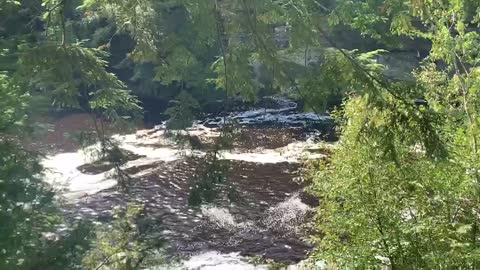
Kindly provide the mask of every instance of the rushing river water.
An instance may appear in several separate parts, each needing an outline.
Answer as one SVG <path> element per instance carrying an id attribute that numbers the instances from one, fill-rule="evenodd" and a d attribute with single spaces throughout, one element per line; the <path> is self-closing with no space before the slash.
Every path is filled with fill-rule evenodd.
<path id="1" fill-rule="evenodd" d="M 78 168 L 93 161 L 89 149 L 58 153 L 48 156 L 42 163 L 47 169 L 46 180 L 58 189 L 58 194 L 67 200 L 66 215 L 95 220 L 108 220 L 114 208 L 132 201 L 144 203 L 148 216 L 162 225 L 162 236 L 167 240 L 170 252 L 188 257 L 179 269 L 266 269 L 266 266 L 254 266 L 246 260 L 244 256 L 258 256 L 285 262 L 293 265 L 305 259 L 311 247 L 301 239 L 305 236 L 301 226 L 312 212 L 313 207 L 305 202 L 301 184 L 294 181 L 299 175 L 302 160 L 323 158 L 315 141 L 323 131 L 314 128 L 328 123 L 330 117 L 296 112 L 296 104 L 286 101 L 279 109 L 260 109 L 232 114 L 225 118 L 213 118 L 195 124 L 187 133 L 206 141 L 219 136 L 218 127 L 225 122 L 235 122 L 242 126 L 247 135 L 246 142 L 229 151 L 221 151 L 218 158 L 230 161 L 229 185 L 235 188 L 241 196 L 237 202 L 231 202 L 224 193 L 211 205 L 206 205 L 198 209 L 191 209 L 187 203 L 192 177 L 202 157 L 206 154 L 205 150 L 188 150 L 178 146 L 166 135 L 162 125 L 149 130 L 139 130 L 133 134 L 113 136 L 122 148 L 140 157 L 126 163 L 123 167 L 133 178 L 132 195 L 125 198 L 116 188 L 116 180 L 112 178 L 113 169 L 93 173 L 83 172 Z"/>

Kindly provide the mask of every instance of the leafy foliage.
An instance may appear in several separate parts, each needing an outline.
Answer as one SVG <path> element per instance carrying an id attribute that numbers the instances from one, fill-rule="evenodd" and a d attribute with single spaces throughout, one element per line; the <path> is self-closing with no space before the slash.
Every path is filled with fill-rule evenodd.
<path id="1" fill-rule="evenodd" d="M 38 177 L 33 176 L 42 170 L 36 158 L 17 146 L 15 142 L 10 139 L 12 133 L 22 129 L 22 124 L 25 120 L 26 94 L 5 75 L 0 76 L 0 92 L 2 96 L 1 104 L 4 111 L 0 117 L 1 142 L 0 147 L 2 155 L 2 160 L 0 168 L 0 187 L 2 194 L 0 202 L 2 221 L 1 225 L 2 237 L 0 242 L 1 248 L 2 263 L 5 267 L 24 263 L 26 258 L 35 253 L 37 248 L 40 244 L 41 232 L 25 233 L 31 231 L 31 227 L 36 226 L 50 228 L 55 221 L 38 211 L 47 212 L 52 211 L 53 205 L 49 203 L 53 195 Z"/>
<path id="2" fill-rule="evenodd" d="M 319 247 L 316 255 L 343 269 L 375 269 L 385 266 L 395 269 L 476 269 L 479 265 L 480 238 L 478 233 L 479 211 L 478 206 L 479 192 L 477 134 L 475 85 L 478 54 L 474 45 L 477 33 L 464 27 L 468 12 L 464 1 L 445 1 L 443 5 L 435 5 L 427 1 L 390 1 L 364 2 L 340 1 L 338 9 L 332 13 L 332 19 L 347 24 L 377 38 L 383 37 L 383 31 L 375 32 L 377 26 L 391 23 L 391 33 L 415 37 L 419 36 L 429 38 L 433 45 L 429 56 L 415 73 L 416 84 L 392 82 L 373 72 L 365 72 L 368 76 L 354 76 L 368 83 L 358 85 L 337 115 L 342 133 L 338 148 L 330 159 L 313 172 L 314 183 L 311 189 L 322 199 L 315 223 L 318 230 L 324 236 L 315 238 Z M 423 27 L 415 28 L 410 22 L 415 18 L 422 21 Z M 425 98 L 423 105 L 411 102 L 418 98 Z"/>
<path id="3" fill-rule="evenodd" d="M 107 62 L 103 60 L 105 53 L 96 49 L 85 48 L 81 43 L 70 45 L 71 38 L 67 38 L 69 28 L 66 22 L 67 1 L 44 1 L 45 14 L 44 18 L 51 28 L 46 30 L 47 34 L 53 31 L 54 35 L 46 36 L 46 40 L 40 43 L 33 39 L 17 38 L 24 33 L 10 32 L 6 44 L 17 43 L 19 47 L 11 46 L 7 56 L 20 59 L 14 67 L 8 66 L 8 73 L 2 71 L 0 78 L 0 103 L 4 111 L 0 117 L 0 151 L 2 158 L 0 165 L 0 213 L 2 221 L 0 225 L 1 234 L 0 245 L 0 268 L 5 269 L 79 269 L 83 255 L 89 248 L 89 232 L 88 225 L 82 224 L 77 225 L 67 224 L 71 227 L 62 236 L 57 231 L 60 225 L 66 225 L 58 209 L 58 205 L 51 187 L 42 180 L 44 171 L 39 162 L 41 156 L 37 153 L 26 150 L 21 146 L 24 138 L 30 131 L 29 114 L 41 111 L 33 109 L 32 96 L 36 97 L 42 95 L 50 97 L 54 105 L 61 107 L 79 107 L 96 114 L 103 114 L 106 119 L 112 120 L 132 111 L 140 109 L 135 98 L 128 93 L 124 84 L 106 70 Z M 101 133 L 98 138 L 105 141 L 105 133 Z M 2 12 L 5 3 L 1 2 Z"/>
<path id="4" fill-rule="evenodd" d="M 146 235 L 149 231 L 144 228 L 139 228 L 138 222 L 142 215 L 143 207 L 139 205 L 129 204 L 126 210 L 116 209 L 115 219 L 110 226 L 106 226 L 100 227 L 97 231 L 97 236 L 95 242 L 95 246 L 83 260 L 83 266 L 87 269 L 115 269 L 124 270 L 137 269 L 148 266 L 156 266 L 164 263 L 160 256 L 155 256 L 156 259 L 152 261 L 154 251 L 161 247 L 163 243 L 151 235 Z"/>
<path id="5" fill-rule="evenodd" d="M 186 91 L 182 91 L 176 98 L 173 102 L 173 105 L 164 112 L 170 117 L 167 123 L 167 128 L 174 130 L 181 130 L 186 128 L 192 126 L 193 120 L 195 120 L 196 116 L 195 112 L 199 110 L 199 105 L 197 101 L 188 93 Z"/>
<path id="6" fill-rule="evenodd" d="M 18 135 L 28 133 L 28 111 L 30 98 L 29 94 L 12 79 L 3 74 L 0 78 L 0 86 L 1 104 L 4 111 L 0 117 L 0 152 L 2 157 L 0 164 L 0 215 L 1 221 L 0 226 L 0 269 L 27 269 L 44 266 L 44 269 L 61 269 L 65 267 L 75 269 L 79 259 L 88 247 L 84 242 L 89 233 L 81 226 L 71 229 L 68 236 L 60 240 L 49 240 L 47 234 L 53 234 L 56 227 L 64 222 L 59 213 L 53 191 L 42 179 L 43 169 L 39 162 L 39 155 L 23 148 L 19 143 L 22 138 Z"/>
<path id="7" fill-rule="evenodd" d="M 237 192 L 234 187 L 228 185 L 228 176 L 231 166 L 230 162 L 227 160 L 221 160 L 221 150 L 232 150 L 234 138 L 239 134 L 234 124 L 225 124 L 219 137 L 215 139 L 213 148 L 208 151 L 206 155 L 197 167 L 193 180 L 188 202 L 192 206 L 197 206 L 206 203 L 213 203 L 222 191 L 227 190 L 227 195 L 230 201 L 236 200 L 238 196 Z"/>

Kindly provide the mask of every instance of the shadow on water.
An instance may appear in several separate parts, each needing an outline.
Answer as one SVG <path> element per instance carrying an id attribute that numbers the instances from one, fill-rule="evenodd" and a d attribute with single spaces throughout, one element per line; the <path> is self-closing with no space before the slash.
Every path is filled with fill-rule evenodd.
<path id="1" fill-rule="evenodd" d="M 299 165 L 286 163 L 268 164 L 261 164 L 238 161 L 233 161 L 228 184 L 233 185 L 240 195 L 234 203 L 229 200 L 227 192 L 223 191 L 211 206 L 206 205 L 196 208 L 189 207 L 188 200 L 191 177 L 200 161 L 197 157 L 170 162 L 159 162 L 155 164 L 155 170 L 146 175 L 136 178 L 129 197 L 127 198 L 112 188 L 78 201 L 68 207 L 68 211 L 72 217 L 92 219 L 107 222 L 116 206 L 125 206 L 128 201 L 144 203 L 147 217 L 152 222 L 161 224 L 163 235 L 169 244 L 169 250 L 176 255 L 192 255 L 211 250 L 220 251 L 224 253 L 239 252 L 243 256 L 261 256 L 265 258 L 292 263 L 304 260 L 311 247 L 301 240 L 303 235 L 301 225 L 311 212 L 311 207 L 305 204 L 298 195 L 303 187 L 291 180 L 296 176 Z"/>

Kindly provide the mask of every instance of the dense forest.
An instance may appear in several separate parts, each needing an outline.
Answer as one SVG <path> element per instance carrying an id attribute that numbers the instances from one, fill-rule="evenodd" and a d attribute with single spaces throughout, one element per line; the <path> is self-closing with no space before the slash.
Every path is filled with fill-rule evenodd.
<path id="1" fill-rule="evenodd" d="M 0 269 L 336 269 L 480 269 L 480 93 L 480 4 L 478 0 L 58 0 L 0 0 Z"/>

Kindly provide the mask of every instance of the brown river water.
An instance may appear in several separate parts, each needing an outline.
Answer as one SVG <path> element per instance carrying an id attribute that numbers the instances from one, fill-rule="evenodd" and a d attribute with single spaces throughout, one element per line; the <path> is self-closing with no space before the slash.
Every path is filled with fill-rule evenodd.
<path id="1" fill-rule="evenodd" d="M 132 176 L 132 186 L 127 196 L 117 188 L 115 180 L 110 177 L 110 167 L 100 172 L 80 172 L 79 167 L 93 161 L 67 134 L 76 131 L 94 129 L 91 120 L 86 114 L 73 114 L 49 120 L 50 126 L 45 135 L 31 143 L 32 147 L 48 154 L 43 164 L 48 169 L 46 180 L 54 185 L 64 202 L 64 212 L 68 217 L 106 223 L 111 219 L 114 209 L 125 206 L 130 202 L 143 203 L 146 218 L 157 225 L 161 237 L 165 239 L 169 253 L 187 258 L 184 266 L 178 269 L 263 269 L 251 265 L 243 258 L 247 256 L 258 256 L 294 265 L 306 259 L 312 247 L 307 242 L 308 234 L 304 226 L 313 213 L 317 200 L 306 194 L 300 181 L 304 161 L 326 156 L 317 148 L 317 143 L 306 134 L 304 129 L 296 127 L 252 127 L 246 126 L 241 129 L 241 139 L 235 141 L 233 150 L 221 152 L 218 157 L 228 163 L 229 168 L 225 185 L 236 191 L 237 197 L 232 201 L 225 190 L 221 191 L 213 203 L 199 207 L 189 207 L 188 197 L 196 171 L 202 162 L 206 150 L 191 151 L 180 147 L 167 137 L 161 127 L 147 130 L 139 128 L 132 133 L 114 136 L 123 148 L 136 154 L 140 157 L 126 163 L 123 168 Z M 207 148 L 210 141 L 218 135 L 218 128 L 210 128 L 199 124 L 189 130 L 189 134 L 196 136 Z"/>

